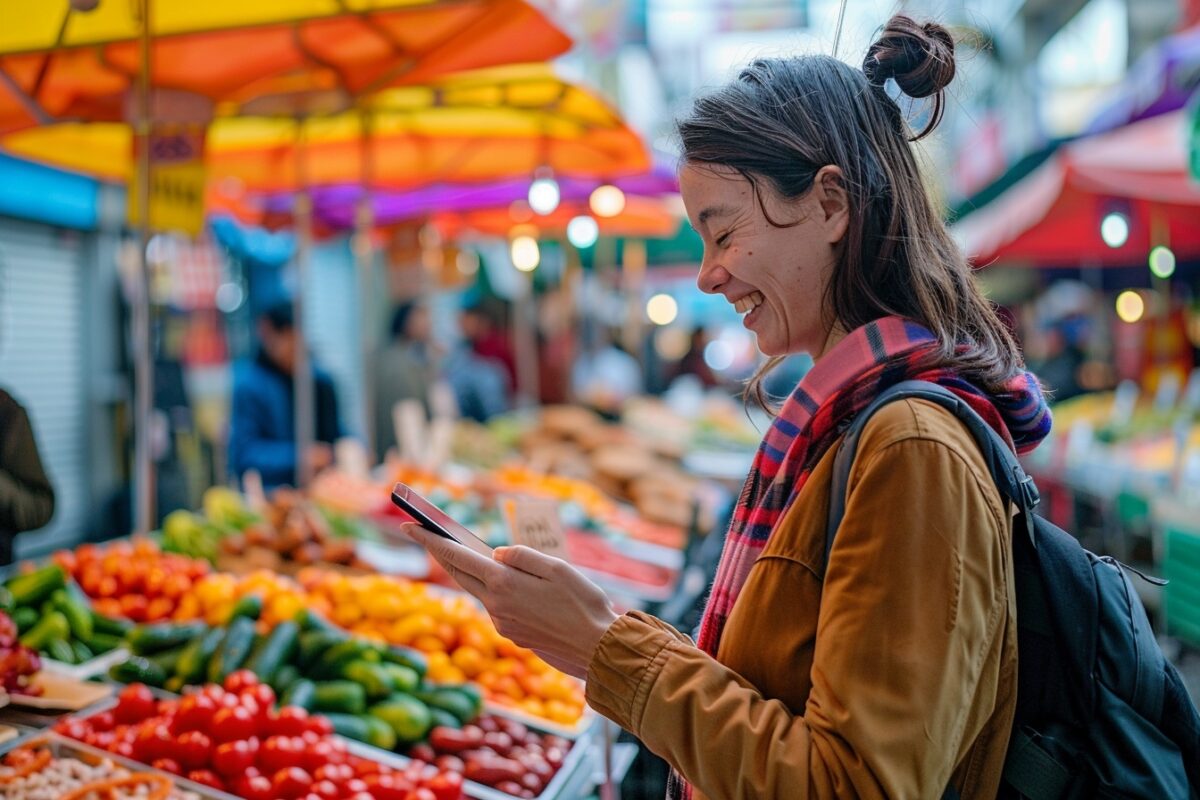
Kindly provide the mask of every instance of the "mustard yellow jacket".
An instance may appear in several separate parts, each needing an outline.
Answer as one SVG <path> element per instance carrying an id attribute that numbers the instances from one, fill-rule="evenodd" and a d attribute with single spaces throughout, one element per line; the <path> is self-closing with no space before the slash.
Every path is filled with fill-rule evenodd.
<path id="1" fill-rule="evenodd" d="M 822 582 L 824 535 L 834 449 L 824 456 L 755 564 L 724 631 L 716 660 L 694 647 L 688 638 L 648 614 L 632 613 L 617 619 L 600 642 L 586 678 L 590 706 L 632 732 L 694 784 L 696 798 L 935 798 L 951 783 L 964 799 L 996 796 L 1016 700 L 1016 614 L 1010 544 L 1012 517 L 968 431 L 947 410 L 922 400 L 905 400 L 885 406 L 864 428 L 850 480 L 846 511 Z"/>

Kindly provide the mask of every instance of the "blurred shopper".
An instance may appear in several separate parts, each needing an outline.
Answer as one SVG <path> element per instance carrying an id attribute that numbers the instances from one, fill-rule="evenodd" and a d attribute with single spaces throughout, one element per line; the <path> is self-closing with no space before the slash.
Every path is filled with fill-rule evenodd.
<path id="1" fill-rule="evenodd" d="M 460 316 L 460 323 L 462 334 L 473 352 L 479 357 L 499 362 L 507 374 L 508 386 L 514 389 L 517 385 L 517 374 L 516 359 L 509 335 L 502 325 L 503 314 L 501 309 L 497 304 L 485 301 L 480 301 L 464 308 Z"/>
<path id="2" fill-rule="evenodd" d="M 400 305 L 393 314 L 390 341 L 381 354 L 377 364 L 375 414 L 375 444 L 377 459 L 382 460 L 388 448 L 395 444 L 393 413 L 394 406 L 401 401 L 414 400 L 421 402 L 428 415 L 430 402 L 429 393 L 439 374 L 439 367 L 436 349 L 432 340 L 432 327 L 430 310 L 423 302 L 416 301 Z"/>
<path id="3" fill-rule="evenodd" d="M 482 423 L 493 417 L 507 412 L 511 406 L 510 400 L 512 389 L 508 375 L 500 362 L 479 356 L 468 344 L 462 343 L 448 354 L 445 361 L 445 377 L 453 391 L 462 416 Z"/>
<path id="4" fill-rule="evenodd" d="M 708 332 L 701 326 L 692 331 L 689 348 L 672 372 L 672 381 L 683 375 L 691 375 L 696 377 L 705 389 L 719 386 L 720 382 L 705 360 L 705 350 L 709 342 Z"/>
<path id="5" fill-rule="evenodd" d="M 294 374 L 297 351 L 303 342 L 295 330 L 291 303 L 277 303 L 261 314 L 257 322 L 260 349 L 253 361 L 238 365 L 235 373 L 229 441 L 229 468 L 238 479 L 248 470 L 257 470 L 266 488 L 297 482 L 298 458 L 294 421 Z M 336 392 L 331 377 L 313 365 L 315 441 L 307 456 L 314 472 L 331 465 L 333 458 L 332 445 L 341 435 Z"/>
<path id="6" fill-rule="evenodd" d="M 501 548 L 491 560 L 411 526 L 407 529 L 487 608 L 501 633 L 585 682 L 588 704 L 629 731 L 678 770 L 669 795 L 676 798 L 991 798 L 999 793 L 1017 697 L 1017 627 L 1012 554 L 1013 520 L 974 438 L 949 409 L 920 399 L 892 402 L 870 418 L 858 443 L 845 511 L 830 552 L 824 552 L 834 456 L 844 426 L 885 389 L 908 378 L 938 383 L 972 406 L 1022 453 L 1034 448 L 1049 432 L 1050 418 L 1036 379 L 1025 370 L 1017 346 L 980 291 L 924 187 L 902 108 L 887 86 L 934 103 L 924 135 L 935 127 L 954 68 L 954 42 L 944 27 L 895 16 L 858 69 L 828 56 L 757 60 L 729 84 L 701 98 L 682 122 L 681 190 L 690 220 L 705 242 L 698 286 L 731 302 L 768 357 L 809 352 L 816 363 L 778 410 L 741 493 L 696 645 L 661 620 L 637 611 L 618 617 L 604 592 L 567 564 L 524 547 Z"/>
<path id="7" fill-rule="evenodd" d="M 572 390 L 576 399 L 605 414 L 616 415 L 626 400 L 643 393 L 644 387 L 640 365 L 636 359 L 617 345 L 615 333 L 603 330 L 597 322 L 586 322 L 582 333 L 580 350 L 572 370 Z"/>
<path id="8" fill-rule="evenodd" d="M 14 540 L 18 534 L 43 527 L 51 521 L 55 507 L 55 497 L 53 487 L 43 467 L 29 417 L 25 410 L 7 391 L 0 389 L 0 566 L 12 563 Z"/>

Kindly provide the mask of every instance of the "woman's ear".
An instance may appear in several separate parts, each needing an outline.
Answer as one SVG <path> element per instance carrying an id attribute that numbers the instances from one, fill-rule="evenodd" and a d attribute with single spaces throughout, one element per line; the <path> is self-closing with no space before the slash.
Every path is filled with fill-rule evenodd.
<path id="1" fill-rule="evenodd" d="M 825 230 L 827 242 L 831 245 L 837 245 L 845 237 L 849 222 L 849 198 L 845 186 L 842 170 L 837 165 L 826 165 L 817 172 L 813 184 L 814 198 L 821 212 L 819 220 Z"/>

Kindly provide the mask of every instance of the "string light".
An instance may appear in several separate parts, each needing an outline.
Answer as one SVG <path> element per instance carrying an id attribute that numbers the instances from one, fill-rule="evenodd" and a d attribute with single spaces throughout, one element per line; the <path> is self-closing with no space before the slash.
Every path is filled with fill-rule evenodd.
<path id="1" fill-rule="evenodd" d="M 675 320 L 678 314 L 678 305 L 673 297 L 664 293 L 660 293 L 649 298 L 646 307 L 647 316 L 654 324 L 662 326 L 668 325 Z"/>
<path id="2" fill-rule="evenodd" d="M 590 196 L 589 201 L 590 208 L 597 217 L 608 218 L 617 216 L 625 209 L 626 199 L 624 192 L 619 188 L 610 184 L 605 184 L 595 189 Z"/>
<path id="3" fill-rule="evenodd" d="M 1100 229 L 1101 237 L 1107 246 L 1114 249 L 1122 247 L 1128 240 L 1130 231 L 1129 219 L 1122 213 L 1114 211 L 1107 214 L 1102 220 Z"/>
<path id="4" fill-rule="evenodd" d="M 1176 266 L 1176 256 L 1170 248 L 1163 245 L 1155 246 L 1150 252 L 1148 260 L 1150 270 L 1155 276 L 1165 279 L 1174 274 Z"/>
<path id="5" fill-rule="evenodd" d="M 597 242 L 599 234 L 599 226 L 595 219 L 587 215 L 580 215 L 570 220 L 567 227 L 567 237 L 571 244 L 580 249 L 591 247 Z"/>
<path id="6" fill-rule="evenodd" d="M 515 267 L 519 270 L 525 272 L 531 272 L 537 268 L 540 263 L 540 250 L 536 239 L 528 235 L 520 235 L 513 238 L 510 245 L 510 257 Z"/>
<path id="7" fill-rule="evenodd" d="M 1116 299 L 1116 313 L 1123 322 L 1130 323 L 1135 323 L 1143 317 L 1145 310 L 1145 301 L 1137 291 L 1127 290 L 1120 293 Z"/>

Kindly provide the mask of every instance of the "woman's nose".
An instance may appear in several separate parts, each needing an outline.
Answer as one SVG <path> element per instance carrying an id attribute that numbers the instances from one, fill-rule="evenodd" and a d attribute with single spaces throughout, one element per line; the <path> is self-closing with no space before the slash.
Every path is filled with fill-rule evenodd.
<path id="1" fill-rule="evenodd" d="M 706 257 L 702 259 L 700 270 L 697 279 L 697 286 L 703 292 L 711 294 L 718 293 L 721 286 L 730 279 L 730 274 L 714 260 Z"/>

